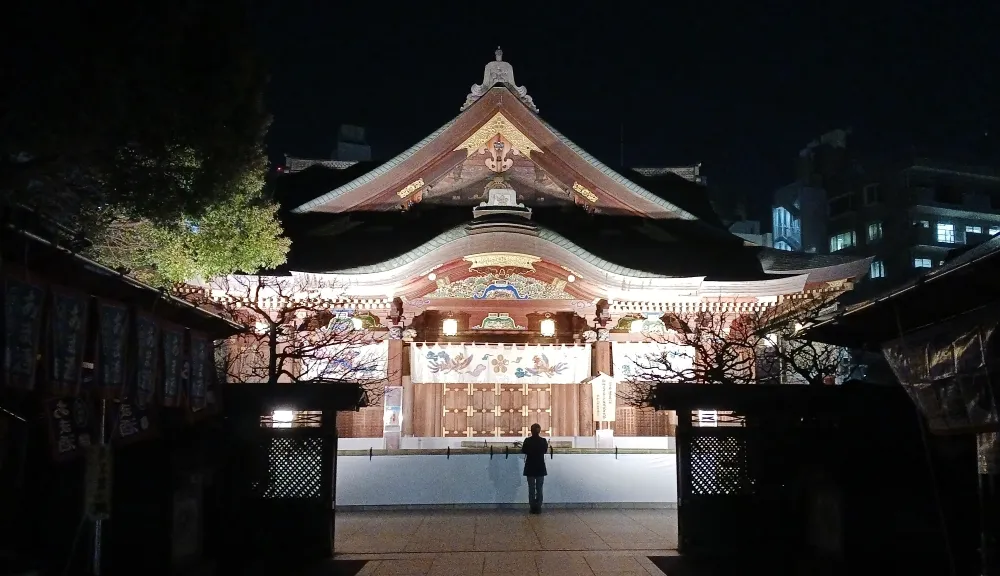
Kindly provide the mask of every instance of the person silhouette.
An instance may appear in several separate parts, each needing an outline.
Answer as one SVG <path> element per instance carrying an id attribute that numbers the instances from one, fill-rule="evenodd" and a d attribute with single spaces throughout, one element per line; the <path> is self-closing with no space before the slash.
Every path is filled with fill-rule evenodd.
<path id="1" fill-rule="evenodd" d="M 524 440 L 521 447 L 521 452 L 526 455 L 524 465 L 523 474 L 527 479 L 528 486 L 530 513 L 535 514 L 540 514 L 543 501 L 543 487 L 544 479 L 547 474 L 544 458 L 545 454 L 548 450 L 548 441 L 540 436 L 541 426 L 535 422 L 530 429 L 532 435 Z"/>

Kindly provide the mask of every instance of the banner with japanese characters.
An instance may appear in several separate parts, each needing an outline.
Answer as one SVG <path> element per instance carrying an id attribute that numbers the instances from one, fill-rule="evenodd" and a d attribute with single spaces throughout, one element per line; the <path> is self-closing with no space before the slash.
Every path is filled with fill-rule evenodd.
<path id="1" fill-rule="evenodd" d="M 98 350 L 96 367 L 97 375 L 97 390 L 99 395 L 104 398 L 115 398 L 125 395 L 126 353 L 128 341 L 128 327 L 129 309 L 124 305 L 106 300 L 100 300 L 98 306 Z"/>
<path id="2" fill-rule="evenodd" d="M 89 306 L 89 297 L 85 294 L 62 288 L 53 288 L 51 305 L 48 324 L 49 331 L 46 364 L 50 392 L 53 396 L 62 397 L 74 396 L 79 394 L 84 350 L 87 337 L 87 330 Z"/>
<path id="3" fill-rule="evenodd" d="M 39 284 L 18 279 L 9 275 L 4 278 L 4 351 L 3 366 L 7 387 L 28 391 L 34 389 L 35 385 L 42 325 L 42 313 L 47 288 Z"/>
<path id="4" fill-rule="evenodd" d="M 131 396 L 138 407 L 146 407 L 153 404 L 156 396 L 157 380 L 159 361 L 159 339 L 160 333 L 158 324 L 154 318 L 146 314 L 138 313 L 135 320 L 135 355 L 134 382 Z"/>
<path id="5" fill-rule="evenodd" d="M 174 407 L 179 406 L 182 383 L 185 377 L 184 370 L 184 344 L 185 336 L 184 329 L 171 325 L 164 325 L 162 330 L 163 378 L 163 385 L 162 402 L 164 406 Z"/>
<path id="6" fill-rule="evenodd" d="M 206 404 L 208 381 L 211 376 L 212 342 L 203 333 L 191 332 L 191 338 L 190 369 L 187 394 L 189 407 L 192 412 L 198 412 L 206 409 Z"/>
<path id="7" fill-rule="evenodd" d="M 112 420 L 113 428 L 111 432 L 111 441 L 120 444 L 126 444 L 153 436 L 156 432 L 156 405 L 152 403 L 140 407 L 136 401 L 123 400 L 116 404 L 112 414 Z"/>
<path id="8" fill-rule="evenodd" d="M 94 423 L 90 406 L 83 398 L 77 397 L 51 399 L 45 402 L 45 407 L 54 459 L 61 461 L 72 459 L 81 455 L 96 440 L 94 429 Z"/>

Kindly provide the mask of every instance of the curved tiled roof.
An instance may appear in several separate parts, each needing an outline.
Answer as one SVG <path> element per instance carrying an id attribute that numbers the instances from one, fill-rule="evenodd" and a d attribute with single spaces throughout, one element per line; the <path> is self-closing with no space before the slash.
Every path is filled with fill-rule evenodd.
<path id="1" fill-rule="evenodd" d="M 699 217 L 628 179 L 587 152 L 543 120 L 535 113 L 529 110 L 530 114 L 544 127 L 548 130 L 565 146 L 608 178 L 637 196 L 667 211 L 677 214 L 681 219 L 698 220 Z M 326 193 L 292 209 L 291 213 L 304 213 L 330 202 L 347 193 L 382 176 L 413 156 L 455 124 L 464 112 L 410 148 L 376 168 Z M 493 90 L 509 90 L 503 87 L 494 87 Z"/>
<path id="2" fill-rule="evenodd" d="M 332 270 L 328 272 L 342 274 L 368 274 L 386 272 L 408 265 L 450 243 L 470 236 L 466 225 L 459 225 L 446 231 L 433 239 L 418 246 L 397 257 L 375 264 L 338 270 Z M 543 228 L 539 228 L 537 238 L 547 241 L 563 249 L 606 272 L 638 278 L 666 278 L 662 275 L 643 271 L 615 264 L 591 253 L 582 248 L 563 236 L 553 231 Z"/>
<path id="3" fill-rule="evenodd" d="M 561 142 L 603 174 L 636 195 L 671 212 L 677 213 L 682 219 L 697 220 L 696 216 L 633 182 L 606 165 L 574 143 L 546 122 L 538 118 L 541 123 L 558 138 Z"/>

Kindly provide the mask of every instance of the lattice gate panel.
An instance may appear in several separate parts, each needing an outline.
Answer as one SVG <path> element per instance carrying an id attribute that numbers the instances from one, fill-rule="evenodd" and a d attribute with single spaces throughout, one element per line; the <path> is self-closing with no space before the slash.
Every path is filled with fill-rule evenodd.
<path id="1" fill-rule="evenodd" d="M 747 456 L 747 443 L 744 438 L 724 435 L 693 435 L 690 444 L 690 472 L 689 476 L 690 494 L 695 495 L 747 495 L 754 493 L 754 481 L 750 474 Z"/>
<path id="2" fill-rule="evenodd" d="M 537 422 L 542 427 L 543 435 L 551 434 L 551 387 L 547 385 L 521 385 L 449 384 L 442 387 L 442 435 L 449 437 L 523 437 L 529 434 L 528 430 L 532 424 Z"/>
<path id="3" fill-rule="evenodd" d="M 267 462 L 266 485 L 255 486 L 256 491 L 263 499 L 318 499 L 322 498 L 323 454 L 324 442 L 329 439 L 314 437 L 272 437 L 268 443 L 260 447 L 267 450 Z"/>

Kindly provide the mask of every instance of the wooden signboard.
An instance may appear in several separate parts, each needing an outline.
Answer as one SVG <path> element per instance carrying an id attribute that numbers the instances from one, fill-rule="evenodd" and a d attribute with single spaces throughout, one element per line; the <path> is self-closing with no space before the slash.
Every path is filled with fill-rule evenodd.
<path id="1" fill-rule="evenodd" d="M 109 519 L 111 514 L 113 472 L 112 451 L 110 445 L 105 444 L 90 446 L 87 450 L 84 503 L 86 518 L 93 521 Z"/>

